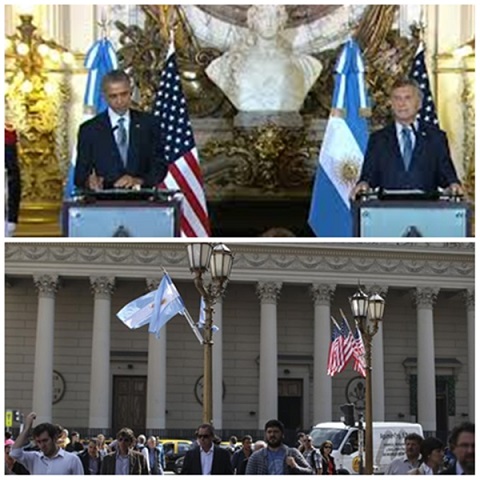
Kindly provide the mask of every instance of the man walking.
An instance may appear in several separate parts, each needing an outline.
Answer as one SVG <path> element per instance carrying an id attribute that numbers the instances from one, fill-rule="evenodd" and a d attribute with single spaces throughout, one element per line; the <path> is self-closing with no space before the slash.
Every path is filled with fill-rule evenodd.
<path id="1" fill-rule="evenodd" d="M 209 424 L 203 424 L 198 427 L 197 434 L 197 439 L 198 445 L 190 450 L 186 453 L 181 473 L 184 474 L 210 475 L 230 475 L 233 473 L 230 454 L 227 450 L 213 444 L 215 433 L 213 427 Z"/>
<path id="2" fill-rule="evenodd" d="M 394 460 L 389 466 L 386 472 L 386 475 L 406 475 L 410 471 L 420 467 L 420 447 L 423 439 L 419 434 L 412 433 L 405 436 L 405 456 Z"/>
<path id="3" fill-rule="evenodd" d="M 117 434 L 117 444 L 116 451 L 109 454 L 104 457 L 102 462 L 101 471 L 101 475 L 148 475 L 148 467 L 144 456 L 140 453 L 134 450 L 135 443 L 136 439 L 132 430 L 128 428 L 122 428 Z"/>
<path id="4" fill-rule="evenodd" d="M 274 475 L 297 474 L 313 474 L 312 470 L 300 452 L 295 448 L 290 448 L 283 443 L 284 435 L 284 424 L 278 420 L 273 419 L 268 421 L 265 425 L 265 439 L 268 447 L 252 454 L 247 464 L 246 475 Z"/>
<path id="5" fill-rule="evenodd" d="M 50 423 L 43 423 L 36 426 L 33 430 L 32 435 L 39 451 L 24 451 L 22 447 L 24 446 L 28 439 L 29 432 L 36 418 L 36 412 L 31 412 L 25 419 L 25 429 L 20 433 L 12 447 L 10 456 L 20 463 L 29 471 L 31 475 L 84 475 L 83 465 L 77 455 L 64 450 L 57 445 L 58 429 L 56 426 Z"/>
<path id="6" fill-rule="evenodd" d="M 449 441 L 450 447 L 457 460 L 448 468 L 441 474 L 458 475 L 475 475 L 475 432 L 474 423 L 466 422 L 455 427 L 452 431 Z"/>

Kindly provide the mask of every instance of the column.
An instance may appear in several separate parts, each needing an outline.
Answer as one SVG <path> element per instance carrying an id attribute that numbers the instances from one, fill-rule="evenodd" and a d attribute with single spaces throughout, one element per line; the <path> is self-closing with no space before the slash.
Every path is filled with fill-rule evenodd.
<path id="1" fill-rule="evenodd" d="M 110 427 L 110 379 L 111 375 L 110 366 L 110 350 L 111 296 L 114 290 L 115 279 L 111 277 L 97 276 L 99 277 L 90 277 L 91 288 L 94 298 L 91 369 L 90 388 L 89 429 L 106 429 Z"/>
<path id="2" fill-rule="evenodd" d="M 383 326 L 383 322 L 379 322 L 379 327 L 377 332 L 372 341 L 372 420 L 381 422 L 385 421 L 385 391 L 384 368 Z M 385 300 L 388 290 L 388 286 L 371 284 L 373 285 L 366 285 L 365 288 L 366 292 L 369 296 L 376 293 L 380 294 Z M 386 309 L 388 308 L 388 304 L 386 304 Z"/>
<path id="3" fill-rule="evenodd" d="M 257 285 L 257 294 L 260 298 L 261 304 L 260 335 L 260 361 L 259 384 L 259 402 L 258 429 L 263 431 L 266 421 L 278 417 L 278 377 L 277 364 L 278 360 L 277 351 L 277 299 L 280 293 L 282 284 L 278 282 L 259 282 Z"/>
<path id="4" fill-rule="evenodd" d="M 314 335 L 313 358 L 313 424 L 332 421 L 332 379 L 327 373 L 328 353 L 331 340 L 331 303 L 336 285 L 326 284 L 313 284 L 311 287 L 311 292 L 314 302 Z"/>
<path id="5" fill-rule="evenodd" d="M 59 280 L 57 275 L 45 275 L 34 275 L 34 283 L 38 293 L 37 328 L 36 333 L 35 354 L 32 409 L 37 415 L 36 424 L 47 422 L 52 422 L 53 365 L 54 351 L 55 296 L 59 286 Z"/>
<path id="6" fill-rule="evenodd" d="M 417 287 L 414 293 L 414 298 L 417 308 L 417 407 L 418 423 L 422 424 L 424 431 L 436 432 L 436 402 L 435 369 L 434 334 L 433 313 L 433 307 L 438 293 L 438 289 Z"/>
<path id="7" fill-rule="evenodd" d="M 213 333 L 213 350 L 212 355 L 213 359 L 212 372 L 212 387 L 213 395 L 212 399 L 213 407 L 213 426 L 217 429 L 223 429 L 223 324 L 223 294 L 217 300 L 214 306 L 213 324 L 219 328 L 219 330 Z"/>
<path id="8" fill-rule="evenodd" d="M 166 429 L 166 401 L 167 379 L 167 329 L 165 325 L 161 331 L 160 338 L 157 339 L 154 334 L 147 333 L 148 337 L 148 353 L 147 394 L 146 429 Z M 149 291 L 157 290 L 161 279 L 157 278 L 150 278 L 146 280 Z"/>
<path id="9" fill-rule="evenodd" d="M 467 309 L 467 347 L 468 369 L 468 405 L 469 421 L 475 423 L 475 293 L 474 289 L 469 289 L 464 292 Z"/>

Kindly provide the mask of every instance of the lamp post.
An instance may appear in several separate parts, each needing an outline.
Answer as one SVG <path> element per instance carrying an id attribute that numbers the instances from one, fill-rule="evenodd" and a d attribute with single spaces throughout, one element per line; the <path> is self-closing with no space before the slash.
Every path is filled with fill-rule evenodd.
<path id="1" fill-rule="evenodd" d="M 222 295 L 225 290 L 230 274 L 233 262 L 233 255 L 229 249 L 223 244 L 214 245 L 206 243 L 195 243 L 187 246 L 188 259 L 191 272 L 195 274 L 194 283 L 196 288 L 204 299 L 205 305 L 205 324 L 203 330 L 204 360 L 203 411 L 203 423 L 207 423 L 211 424 L 213 419 L 213 398 L 212 366 L 213 368 L 212 355 L 213 340 L 212 336 L 213 316 L 213 307 L 218 298 Z M 208 284 L 205 281 L 204 274 L 209 271 L 212 279 Z"/>
<path id="2" fill-rule="evenodd" d="M 369 297 L 359 289 L 350 299 L 350 303 L 354 319 L 358 325 L 361 333 L 365 348 L 366 379 L 365 430 L 365 450 L 366 454 L 365 465 L 365 474 L 369 475 L 373 474 L 373 430 L 372 407 L 372 339 L 377 332 L 384 313 L 385 301 L 379 294 L 374 294 Z"/>

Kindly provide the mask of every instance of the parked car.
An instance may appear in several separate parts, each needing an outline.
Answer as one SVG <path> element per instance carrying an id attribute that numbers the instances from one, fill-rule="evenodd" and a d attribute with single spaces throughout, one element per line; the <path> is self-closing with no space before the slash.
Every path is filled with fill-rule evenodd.
<path id="1" fill-rule="evenodd" d="M 165 455 L 166 471 L 175 471 L 175 462 L 180 458 L 184 457 L 186 453 L 192 446 L 192 441 L 188 440 L 180 439 L 159 439 L 159 441 L 163 446 Z"/>

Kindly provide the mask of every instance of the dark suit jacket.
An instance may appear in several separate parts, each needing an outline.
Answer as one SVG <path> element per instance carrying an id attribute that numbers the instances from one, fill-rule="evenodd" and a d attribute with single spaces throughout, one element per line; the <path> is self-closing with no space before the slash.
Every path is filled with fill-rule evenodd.
<path id="1" fill-rule="evenodd" d="M 117 179 L 126 174 L 144 179 L 144 187 L 152 187 L 162 182 L 166 175 L 168 166 L 164 157 L 164 152 L 161 129 L 158 120 L 152 115 L 130 109 L 129 145 L 127 167 L 123 165 L 107 110 L 81 125 L 78 136 L 77 153 L 75 172 L 75 185 L 80 188 L 85 188 L 88 177 L 94 169 L 97 175 L 104 178 L 104 188 L 111 188 Z"/>
<path id="2" fill-rule="evenodd" d="M 18 217 L 21 194 L 21 184 L 20 173 L 17 154 L 17 140 L 15 132 L 6 128 L 5 129 L 5 169 L 7 170 L 8 180 L 8 216 L 7 220 L 12 223 L 18 223 Z"/>
<path id="3" fill-rule="evenodd" d="M 140 453 L 130 449 L 129 453 L 130 467 L 129 474 L 132 475 L 149 475 L 146 461 L 144 456 Z M 104 457 L 102 461 L 101 470 L 101 475 L 115 475 L 116 457 L 116 452 L 112 452 Z"/>
<path id="4" fill-rule="evenodd" d="M 90 457 L 88 453 L 88 449 L 86 449 L 79 453 L 78 456 L 81 461 L 82 465 L 83 466 L 85 475 L 90 475 L 89 465 L 89 461 Z M 100 455 L 97 458 L 98 471 L 99 475 L 101 471 L 101 465 L 102 461 Z"/>
<path id="5" fill-rule="evenodd" d="M 387 189 L 419 189 L 428 192 L 436 191 L 438 186 L 444 188 L 453 183 L 459 183 L 452 160 L 450 156 L 448 143 L 446 135 L 443 131 L 429 125 L 420 124 L 416 133 L 416 139 L 410 168 L 406 172 L 396 132 L 394 123 L 370 135 L 363 165 L 360 181 L 365 181 L 373 188 L 379 187 Z"/>
<path id="6" fill-rule="evenodd" d="M 218 446 L 214 446 L 213 460 L 211 474 L 214 475 L 226 475 L 233 474 L 233 472 L 230 453 L 226 450 Z M 201 461 L 200 456 L 200 447 L 196 447 L 186 452 L 181 474 L 195 474 L 202 475 Z"/>

